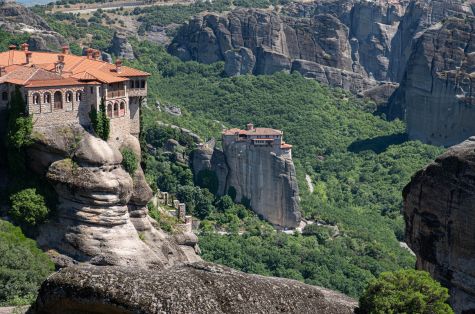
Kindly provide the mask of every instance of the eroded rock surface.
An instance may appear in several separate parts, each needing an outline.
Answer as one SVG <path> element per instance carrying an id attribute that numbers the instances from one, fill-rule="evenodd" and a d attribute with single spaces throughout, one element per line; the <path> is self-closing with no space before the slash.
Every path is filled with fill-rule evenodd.
<path id="1" fill-rule="evenodd" d="M 215 149 L 213 140 L 206 143 L 194 152 L 193 161 L 193 171 L 197 177 L 204 170 L 210 170 L 217 176 L 218 188 L 218 195 L 235 194 L 235 200 L 248 205 L 255 212 L 274 225 L 291 228 L 298 226 L 301 218 L 299 207 L 299 195 L 294 164 L 291 158 L 276 155 L 271 148 L 257 147 L 247 142 L 235 142 L 225 146 L 223 150 Z"/>
<path id="2" fill-rule="evenodd" d="M 475 309 L 475 182 L 475 137 L 471 139 L 452 147 L 424 169 L 418 172 L 404 190 L 404 217 L 406 224 L 406 241 L 417 256 L 417 268 L 430 272 L 433 277 L 449 288 L 451 297 L 450 301 L 456 313 L 473 313 Z"/>
<path id="3" fill-rule="evenodd" d="M 442 23 L 436 24 L 421 35 L 409 60 L 407 70 L 399 88 L 392 97 L 390 101 L 390 106 L 393 112 L 405 113 L 408 133 L 411 139 L 417 139 L 429 144 L 448 146 L 458 143 L 475 134 L 475 126 L 473 122 L 475 118 L 475 80 L 475 17 L 469 17 L 457 18 L 453 17 Z"/>
<path id="4" fill-rule="evenodd" d="M 135 59 L 135 57 L 132 45 L 129 43 L 125 34 L 116 32 L 113 38 L 111 43 L 111 47 L 109 49 L 110 52 L 120 58 L 124 59 L 131 60 Z"/>
<path id="5" fill-rule="evenodd" d="M 53 129 L 37 130 L 37 142 L 29 149 L 30 164 L 35 171 L 45 176 L 52 184 L 58 195 L 59 201 L 55 218 L 42 227 L 37 241 L 42 248 L 50 252 L 59 267 L 81 262 L 99 265 L 118 265 L 160 269 L 168 267 L 180 262 L 201 260 L 195 252 L 198 248 L 196 242 L 189 241 L 181 245 L 171 236 L 156 228 L 156 223 L 149 217 L 146 205 L 152 196 L 152 192 L 146 181 L 140 165 L 135 173 L 131 175 L 121 167 L 122 157 L 119 149 L 128 147 L 140 158 L 140 146 L 136 137 L 126 136 L 120 147 L 115 147 L 79 128 L 57 130 Z"/>
<path id="6" fill-rule="evenodd" d="M 350 314 L 357 305 L 356 301 L 339 293 L 315 286 L 310 286 L 294 280 L 246 274 L 229 268 L 208 263 L 195 263 L 176 267 L 163 271 L 152 271 L 132 269 L 125 267 L 72 267 L 63 269 L 51 276 L 43 283 L 36 302 L 29 311 L 30 314 L 51 313 L 78 313 L 93 309 L 95 313 L 113 313 L 117 314 L 128 313 L 193 313 L 197 314 L 222 313 L 230 314 L 237 313 L 301 313 Z"/>

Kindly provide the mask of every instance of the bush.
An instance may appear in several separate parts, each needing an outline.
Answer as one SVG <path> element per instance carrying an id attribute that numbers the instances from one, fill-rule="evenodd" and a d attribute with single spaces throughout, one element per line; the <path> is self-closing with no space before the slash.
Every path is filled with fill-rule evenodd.
<path id="1" fill-rule="evenodd" d="M 35 242 L 25 237 L 22 233 L 20 229 L 5 221 L 0 220 L 0 306 L 31 304 L 34 300 L 38 289 L 43 280 L 54 271 L 54 265 L 44 253 L 37 247 Z"/>
<path id="2" fill-rule="evenodd" d="M 401 270 L 393 272 L 385 272 L 381 274 L 379 278 L 372 281 L 368 286 L 359 301 L 360 303 L 358 313 L 362 314 L 383 313 L 409 313 L 432 314 L 440 314 L 453 313 L 453 311 L 446 302 L 449 297 L 447 289 L 443 287 L 426 272 L 413 270 Z"/>
<path id="3" fill-rule="evenodd" d="M 36 192 L 36 188 L 29 188 L 20 191 L 10 196 L 11 208 L 10 215 L 15 222 L 21 225 L 34 226 L 39 224 L 44 221 L 47 216 L 49 211 L 45 203 L 44 197 Z"/>
<path id="4" fill-rule="evenodd" d="M 94 107 L 91 111 L 89 115 L 94 131 L 98 137 L 106 141 L 108 140 L 110 133 L 110 120 L 107 115 L 106 110 L 105 103 L 104 105 L 104 100 L 103 98 L 100 105 L 100 109 L 98 112 Z"/>
<path id="5" fill-rule="evenodd" d="M 138 165 L 138 159 L 136 155 L 132 150 L 128 148 L 125 148 L 121 150 L 122 156 L 123 156 L 122 165 L 127 172 L 131 175 L 133 175 L 137 169 Z"/>

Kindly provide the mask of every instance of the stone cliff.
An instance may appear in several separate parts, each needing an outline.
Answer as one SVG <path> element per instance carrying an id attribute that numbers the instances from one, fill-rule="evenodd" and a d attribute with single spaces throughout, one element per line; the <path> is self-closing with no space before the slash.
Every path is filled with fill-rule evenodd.
<path id="1" fill-rule="evenodd" d="M 362 1 L 329 0 L 309 3 L 293 3 L 283 7 L 281 12 L 255 9 L 237 9 L 223 15 L 212 13 L 194 18 L 182 27 L 169 47 L 169 51 L 183 60 L 195 60 L 205 63 L 225 61 L 225 72 L 229 75 L 252 74 L 269 74 L 279 71 L 297 71 L 307 77 L 313 78 L 323 83 L 356 92 L 361 92 L 376 87 L 386 81 L 398 82 L 402 79 L 408 59 L 413 51 L 413 42 L 420 32 L 449 16 L 464 16 L 473 14 L 469 3 L 458 1 L 430 1 L 424 0 L 402 1 Z"/>
<path id="2" fill-rule="evenodd" d="M 218 195 L 235 194 L 235 201 L 244 203 L 250 206 L 252 210 L 274 225 L 292 228 L 298 226 L 301 216 L 299 209 L 299 200 L 295 169 L 291 158 L 278 156 L 265 147 L 256 147 L 248 143 L 238 142 L 225 145 L 222 151 L 214 148 L 214 141 L 205 144 L 194 153 L 193 164 L 193 170 L 196 175 L 206 169 L 211 170 L 217 175 L 218 187 Z"/>
<path id="3" fill-rule="evenodd" d="M 418 172 L 404 190 L 404 217 L 406 224 L 406 241 L 417 256 L 417 268 L 430 272 L 432 276 L 448 288 L 451 296 L 450 302 L 456 313 L 473 313 L 475 309 L 475 202 L 475 137 L 451 148 L 424 169 Z"/>
<path id="4" fill-rule="evenodd" d="M 4 3 L 0 5 L 0 25 L 4 31 L 16 34 L 23 34 L 25 33 L 29 35 L 28 43 L 31 50 L 50 51 L 55 51 L 60 50 L 61 46 L 65 44 L 66 40 L 58 33 L 53 31 L 49 26 L 44 19 L 37 15 L 29 9 L 19 4 L 13 3 Z"/>
<path id="5" fill-rule="evenodd" d="M 195 251 L 197 243 L 197 236 L 191 235 L 194 240 L 186 245 L 180 245 L 173 236 L 156 229 L 154 221 L 149 217 L 146 205 L 152 196 L 152 191 L 148 186 L 140 166 L 134 174 L 130 175 L 121 167 L 122 156 L 119 150 L 126 147 L 133 150 L 138 157 L 141 151 L 138 140 L 132 136 L 126 137 L 119 147 L 115 147 L 91 135 L 81 128 L 62 128 L 38 129 L 35 133 L 36 143 L 28 149 L 30 168 L 40 175 L 45 176 L 58 194 L 59 202 L 54 219 L 42 226 L 37 240 L 40 246 L 49 253 L 58 266 L 62 267 L 82 262 L 98 265 L 118 265 L 162 269 L 184 261 L 196 261 L 200 260 Z"/>
<path id="6" fill-rule="evenodd" d="M 197 314 L 206 313 L 303 313 L 350 314 L 357 305 L 356 301 L 339 293 L 315 286 L 310 286 L 294 280 L 279 278 L 272 278 L 242 273 L 225 267 L 207 263 L 195 263 L 176 267 L 163 271 L 152 271 L 131 269 L 127 267 L 73 267 L 64 269 L 48 278 L 42 285 L 37 300 L 28 313 L 33 314 L 48 313 L 52 314 L 87 313 L 93 308 L 95 313 L 113 313 L 117 314 L 128 313 L 193 313 Z"/>
<path id="7" fill-rule="evenodd" d="M 474 100 L 475 74 L 475 17 L 452 18 L 442 23 L 436 24 L 423 33 L 418 40 L 409 59 L 407 69 L 399 88 L 391 97 L 389 106 L 393 112 L 405 113 L 408 133 L 411 139 L 418 139 L 426 143 L 448 146 L 458 143 L 475 134 L 475 126 L 473 122 L 475 118 Z"/>

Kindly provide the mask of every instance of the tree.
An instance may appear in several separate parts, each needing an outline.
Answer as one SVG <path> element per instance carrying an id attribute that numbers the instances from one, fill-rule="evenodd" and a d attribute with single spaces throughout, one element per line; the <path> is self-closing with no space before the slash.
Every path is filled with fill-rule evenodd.
<path id="1" fill-rule="evenodd" d="M 29 188 L 20 191 L 10 196 L 11 209 L 9 212 L 14 221 L 21 225 L 34 226 L 44 221 L 47 216 L 49 211 L 47 207 L 43 196 L 37 193 L 35 188 Z"/>
<path id="2" fill-rule="evenodd" d="M 427 272 L 414 270 L 401 270 L 393 272 L 383 272 L 378 279 L 372 280 L 359 300 L 359 314 L 380 314 L 403 313 L 426 314 L 440 314 L 453 313 L 453 311 L 447 303 L 449 297 L 448 290 L 440 285 L 440 283 L 431 278 Z"/>
<path id="3" fill-rule="evenodd" d="M 123 159 L 122 161 L 122 165 L 127 172 L 131 175 L 133 175 L 137 169 L 138 165 L 138 159 L 136 155 L 132 150 L 128 148 L 125 148 L 121 150 L 121 151 Z"/>
<path id="4" fill-rule="evenodd" d="M 91 111 L 89 115 L 95 133 L 99 137 L 105 141 L 107 141 L 109 137 L 110 133 L 110 120 L 108 116 L 106 111 L 105 100 L 101 98 L 101 103 L 98 112 L 94 107 Z"/>

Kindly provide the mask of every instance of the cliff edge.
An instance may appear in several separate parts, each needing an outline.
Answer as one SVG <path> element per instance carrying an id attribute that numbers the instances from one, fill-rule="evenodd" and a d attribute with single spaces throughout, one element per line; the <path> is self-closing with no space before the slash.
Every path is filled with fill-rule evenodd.
<path id="1" fill-rule="evenodd" d="M 163 271 L 156 272 L 125 267 L 76 267 L 66 268 L 48 278 L 42 285 L 37 300 L 28 313 L 32 314 L 49 313 L 82 313 L 94 307 L 94 313 L 113 313 L 117 314 L 130 313 L 193 313 L 197 314 L 220 313 L 301 313 L 350 314 L 357 305 L 356 301 L 339 293 L 322 288 L 308 285 L 292 280 L 247 274 L 225 267 L 208 263 L 195 263 L 176 267 Z"/>
<path id="2" fill-rule="evenodd" d="M 417 256 L 417 268 L 430 272 L 433 277 L 449 289 L 451 297 L 450 302 L 456 313 L 473 313 L 475 308 L 475 202 L 475 137 L 469 139 L 458 145 L 452 147 L 424 169 L 417 172 L 403 192 L 404 200 L 404 217 L 406 224 L 406 241 Z"/>

